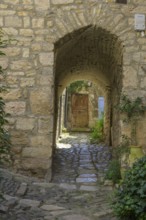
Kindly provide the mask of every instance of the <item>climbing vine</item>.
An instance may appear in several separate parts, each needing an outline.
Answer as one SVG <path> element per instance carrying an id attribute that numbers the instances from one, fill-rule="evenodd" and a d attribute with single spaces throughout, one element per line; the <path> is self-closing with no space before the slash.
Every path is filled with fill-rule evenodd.
<path id="1" fill-rule="evenodd" d="M 5 127 L 5 126 L 8 122 L 6 118 L 7 118 L 8 114 L 5 111 L 5 103 L 2 97 L 2 92 L 6 91 L 6 87 L 1 82 L 0 87 L 0 164 L 2 164 L 6 162 L 10 161 L 10 149 L 11 145 L 10 138 L 9 134 Z M 2 30 L 0 28 L 0 57 L 5 55 L 1 49 L 5 47 L 6 47 L 8 41 L 6 40 L 4 40 L 4 34 Z M 1 65 L 0 66 L 0 77 L 1 81 L 5 79 L 5 74 Z"/>
<path id="2" fill-rule="evenodd" d="M 84 88 L 86 91 L 88 87 L 88 82 L 86 81 L 77 81 L 72 83 L 71 83 L 69 87 L 67 89 L 68 92 L 71 93 L 79 92 L 80 91 Z"/>
<path id="3" fill-rule="evenodd" d="M 146 109 L 146 108 L 143 103 L 143 101 L 141 97 L 138 97 L 134 99 L 130 99 L 127 95 L 123 94 L 121 98 L 121 100 L 119 106 L 117 108 L 119 109 L 120 113 L 124 114 L 125 116 L 124 120 L 122 120 L 126 123 L 129 123 L 131 126 L 131 144 L 136 145 L 137 145 L 137 125 L 138 121 L 140 118 L 144 113 Z"/>

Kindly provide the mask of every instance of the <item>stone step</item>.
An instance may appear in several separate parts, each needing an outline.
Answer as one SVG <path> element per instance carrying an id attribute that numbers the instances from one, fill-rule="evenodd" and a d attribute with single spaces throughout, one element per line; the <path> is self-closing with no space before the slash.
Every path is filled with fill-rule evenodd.
<path id="1" fill-rule="evenodd" d="M 80 178 L 97 178 L 97 175 L 95 174 L 87 173 L 85 174 L 81 174 L 77 177 Z"/>
<path id="2" fill-rule="evenodd" d="M 87 156 L 84 156 L 80 155 L 80 160 L 89 160 L 87 159 L 91 160 L 91 156 L 85 155 Z"/>
<path id="3" fill-rule="evenodd" d="M 92 191 L 90 192 L 95 191 L 99 191 L 99 187 L 95 186 L 83 185 L 81 185 L 79 189 L 79 190 L 84 191 L 90 191 L 88 192 Z"/>
<path id="4" fill-rule="evenodd" d="M 89 159 L 81 159 L 79 160 L 80 164 L 82 162 L 88 163 L 92 161 L 90 157 Z"/>
<path id="5" fill-rule="evenodd" d="M 92 165 L 94 164 L 90 162 L 90 163 L 85 162 L 87 163 L 83 162 L 80 161 L 79 164 L 80 167 L 84 166 L 87 167 L 95 167 Z"/>
<path id="6" fill-rule="evenodd" d="M 79 168 L 78 172 L 80 174 L 78 175 L 83 174 L 90 174 L 88 173 L 93 174 L 97 174 L 97 170 L 95 169 L 84 169 L 83 167 Z"/>
<path id="7" fill-rule="evenodd" d="M 96 183 L 98 179 L 96 177 L 90 178 L 92 177 L 83 177 L 85 178 L 81 177 L 77 177 L 79 178 L 76 178 L 76 182 L 79 183 Z"/>

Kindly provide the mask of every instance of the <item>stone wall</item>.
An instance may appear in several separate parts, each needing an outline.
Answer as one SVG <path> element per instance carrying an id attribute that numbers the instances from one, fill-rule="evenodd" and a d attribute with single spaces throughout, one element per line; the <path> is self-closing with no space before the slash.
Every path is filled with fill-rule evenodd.
<path id="1" fill-rule="evenodd" d="M 43 176 L 51 166 L 52 148 L 53 139 L 55 131 L 53 127 L 53 123 L 55 119 L 54 115 L 57 109 L 54 109 L 55 90 L 59 95 L 67 85 L 75 80 L 89 80 L 101 85 L 105 91 L 110 90 L 112 95 L 112 99 L 109 95 L 109 103 L 114 104 L 115 96 L 123 90 L 132 96 L 142 96 L 145 100 L 146 94 L 146 38 L 141 33 L 134 30 L 134 17 L 135 13 L 145 13 L 146 0 L 129 0 L 127 5 L 123 4 L 118 4 L 113 0 L 90 0 L 92 1 L 79 0 L 1 0 L 0 7 L 0 25 L 6 33 L 10 35 L 13 39 L 10 44 L 5 50 L 7 57 L 0 58 L 0 62 L 3 66 L 7 73 L 7 77 L 6 81 L 9 87 L 9 92 L 3 95 L 6 101 L 6 111 L 11 113 L 9 130 L 11 134 L 12 138 L 14 157 L 15 161 L 13 166 L 18 170 L 28 171 L 34 174 L 39 174 Z M 114 115 L 113 120 L 113 140 L 117 140 L 124 131 L 124 127 Z M 139 126 L 143 128 L 143 133 L 139 131 L 139 143 L 145 146 L 146 138 L 146 116 Z M 107 117 L 110 122 L 110 109 Z M 116 146 L 116 141 L 112 143 Z M 110 132 L 110 123 L 108 127 Z M 117 129 L 120 131 L 116 134 Z M 56 100 L 58 99 L 56 94 Z"/>

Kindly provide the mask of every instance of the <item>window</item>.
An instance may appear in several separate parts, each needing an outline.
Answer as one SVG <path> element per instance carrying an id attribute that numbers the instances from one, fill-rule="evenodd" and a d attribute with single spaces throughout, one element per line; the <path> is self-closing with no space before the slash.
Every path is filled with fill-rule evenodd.
<path id="1" fill-rule="evenodd" d="M 127 4 L 127 0 L 116 0 L 116 3 Z"/>

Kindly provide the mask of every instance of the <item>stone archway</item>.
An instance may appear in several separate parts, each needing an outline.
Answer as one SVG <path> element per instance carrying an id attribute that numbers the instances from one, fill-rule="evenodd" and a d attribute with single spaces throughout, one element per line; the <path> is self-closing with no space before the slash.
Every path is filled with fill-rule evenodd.
<path id="1" fill-rule="evenodd" d="M 122 85 L 122 73 L 123 55 L 122 44 L 119 40 L 117 36 L 103 29 L 96 26 L 91 25 L 78 30 L 73 34 L 74 38 L 69 37 L 66 41 L 67 36 L 58 41 L 55 45 L 55 61 L 56 59 L 55 68 L 56 102 L 56 107 L 55 112 L 57 112 L 57 102 L 59 96 L 64 89 L 71 81 L 75 80 L 79 80 L 83 79 L 91 81 L 97 85 L 101 87 L 105 94 L 106 105 L 105 110 L 105 130 L 106 140 L 107 144 L 110 144 L 111 136 L 111 126 L 113 125 L 113 130 L 119 126 L 119 122 L 118 119 L 111 121 L 110 117 L 111 113 L 111 106 L 117 105 L 120 98 L 121 89 Z M 116 132 L 116 136 L 117 138 L 120 134 Z M 111 144 L 116 145 L 116 141 Z M 112 140 L 116 139 L 113 135 Z M 55 128 L 56 131 L 56 125 Z"/>

